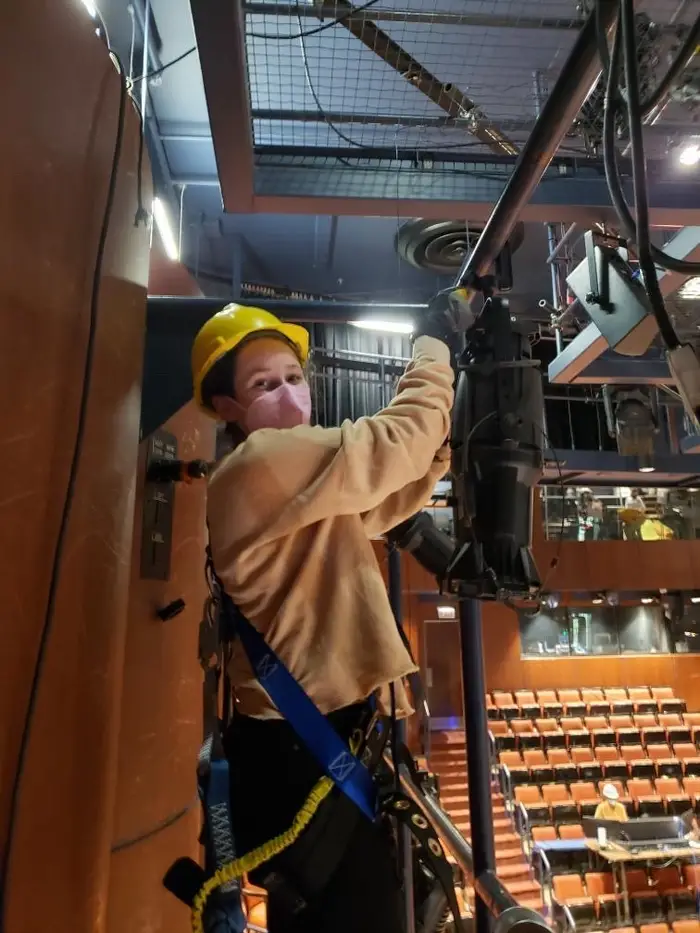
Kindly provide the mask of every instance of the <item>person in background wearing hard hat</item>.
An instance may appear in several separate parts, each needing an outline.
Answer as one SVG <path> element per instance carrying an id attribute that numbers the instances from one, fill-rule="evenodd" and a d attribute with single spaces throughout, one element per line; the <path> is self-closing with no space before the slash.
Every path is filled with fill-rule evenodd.
<path id="1" fill-rule="evenodd" d="M 629 820 L 625 806 L 619 802 L 619 793 L 616 787 L 610 783 L 606 783 L 602 789 L 602 793 L 603 799 L 596 809 L 595 814 L 595 819 L 623 822 Z"/>
<path id="2" fill-rule="evenodd" d="M 345 741 L 365 719 L 371 697 L 382 715 L 408 716 L 413 712 L 402 679 L 417 669 L 398 632 L 371 541 L 422 509 L 449 466 L 448 437 L 454 378 L 448 344 L 458 324 L 452 311 L 433 308 L 417 328 L 411 360 L 390 405 L 378 414 L 332 428 L 310 427 L 312 404 L 304 367 L 309 355 L 309 334 L 302 327 L 284 323 L 261 309 L 230 305 L 205 324 L 196 339 L 192 354 L 195 400 L 207 412 L 225 423 L 235 447 L 214 469 L 209 480 L 207 509 L 213 565 L 226 591 Z M 229 670 L 235 699 L 234 718 L 224 739 L 230 766 L 234 833 L 239 856 L 287 830 L 322 772 L 273 705 L 236 642 Z M 380 825 L 369 821 L 353 805 L 350 826 L 327 819 L 323 833 L 342 841 L 342 851 L 329 879 L 300 913 L 275 892 L 274 873 L 263 865 L 251 880 L 268 888 L 268 928 L 271 933 L 380 933 L 398 933 L 403 929 L 401 893 L 389 833 Z"/>

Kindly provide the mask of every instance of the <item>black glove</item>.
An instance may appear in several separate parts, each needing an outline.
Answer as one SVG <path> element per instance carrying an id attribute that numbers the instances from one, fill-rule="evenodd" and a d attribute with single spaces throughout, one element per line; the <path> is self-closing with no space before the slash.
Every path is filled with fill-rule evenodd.
<path id="1" fill-rule="evenodd" d="M 420 336 L 429 336 L 437 339 L 452 347 L 458 335 L 465 332 L 474 322 L 476 316 L 471 309 L 471 301 L 476 293 L 466 288 L 450 288 L 439 292 L 430 302 L 426 313 L 417 321 L 413 335 L 414 339 Z"/>

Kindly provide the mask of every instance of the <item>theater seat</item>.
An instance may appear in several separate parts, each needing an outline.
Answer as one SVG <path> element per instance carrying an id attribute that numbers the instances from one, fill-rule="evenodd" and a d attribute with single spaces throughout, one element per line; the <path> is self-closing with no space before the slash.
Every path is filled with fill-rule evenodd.
<path id="1" fill-rule="evenodd" d="M 700 892 L 700 865 L 692 864 L 685 864 L 682 869 L 684 885 L 697 893 Z"/>
<path id="2" fill-rule="evenodd" d="M 673 689 L 669 687 L 651 687 L 652 698 L 657 702 L 658 707 L 661 712 L 676 712 L 681 713 L 685 712 L 686 705 L 683 700 L 674 696 Z"/>
<path id="3" fill-rule="evenodd" d="M 669 928 L 667 924 L 663 922 L 646 924 L 639 927 L 639 933 L 669 933 Z"/>
<path id="4" fill-rule="evenodd" d="M 541 708 L 535 697 L 535 694 L 531 691 L 519 690 L 514 693 L 515 701 L 519 708 L 521 717 L 533 719 L 541 715 Z"/>
<path id="5" fill-rule="evenodd" d="M 664 918 L 663 903 L 659 894 L 635 894 L 630 896 L 630 908 L 633 921 L 640 926 L 648 924 L 662 922 Z"/>
<path id="6" fill-rule="evenodd" d="M 646 727 L 641 730 L 642 742 L 643 746 L 653 746 L 666 743 L 666 730 L 660 726 L 654 726 L 652 727 Z"/>
<path id="7" fill-rule="evenodd" d="M 588 713 L 592 716 L 601 715 L 608 715 L 610 712 L 610 702 L 605 698 L 602 690 L 597 688 L 593 689 L 589 688 L 585 688 L 581 690 L 581 700 L 586 704 Z"/>
<path id="8" fill-rule="evenodd" d="M 635 711 L 639 713 L 650 712 L 655 712 L 658 708 L 657 702 L 652 699 L 650 691 L 648 687 L 630 687 L 628 690 L 629 699 L 635 703 Z"/>
<path id="9" fill-rule="evenodd" d="M 673 893 L 683 888 L 683 882 L 677 865 L 672 865 L 659 868 L 652 868 L 650 872 L 650 886 L 651 890 L 661 895 Z"/>
<path id="10" fill-rule="evenodd" d="M 629 777 L 629 771 L 627 763 L 621 760 L 604 762 L 603 767 L 604 780 L 609 781 L 615 781 L 626 782 Z"/>
<path id="11" fill-rule="evenodd" d="M 697 918 L 691 920 L 689 919 L 673 922 L 672 927 L 673 933 L 700 933 L 700 922 Z"/>
<path id="12" fill-rule="evenodd" d="M 631 714 L 634 710 L 634 706 L 633 702 L 629 700 L 626 689 L 622 688 L 605 688 L 604 693 L 605 699 L 610 702 L 611 709 L 611 713 L 616 714 Z"/>
<path id="13" fill-rule="evenodd" d="M 643 714 L 633 714 L 632 719 L 635 727 L 640 729 L 657 727 L 658 721 L 656 713 L 645 713 Z"/>
<path id="14" fill-rule="evenodd" d="M 494 691 L 492 696 L 495 707 L 498 709 L 500 718 L 508 720 L 519 717 L 519 707 L 515 702 L 511 693 L 498 691 Z"/>
<path id="15" fill-rule="evenodd" d="M 617 919 L 618 903 L 618 896 L 615 891 L 613 875 L 609 872 L 589 872 L 584 875 L 587 894 L 592 897 L 597 906 L 599 919 L 604 926 L 614 925 Z"/>
<path id="16" fill-rule="evenodd" d="M 633 760 L 629 762 L 630 775 L 632 779 L 653 779 L 656 774 L 656 765 L 651 759 L 643 758 L 641 759 Z"/>
<path id="17" fill-rule="evenodd" d="M 541 690 L 536 693 L 537 700 L 545 716 L 557 719 L 563 714 L 563 705 L 558 699 L 554 690 Z"/>
<path id="18" fill-rule="evenodd" d="M 532 839 L 534 843 L 542 842 L 555 841 L 557 838 L 556 830 L 554 826 L 537 826 L 532 829 Z"/>
<path id="19" fill-rule="evenodd" d="M 561 824 L 558 828 L 559 838 L 566 840 L 582 839 L 585 838 L 583 827 L 580 823 L 571 823 L 569 824 Z"/>
<path id="20" fill-rule="evenodd" d="M 603 771 L 601 763 L 596 761 L 588 761 L 579 764 L 579 773 L 582 781 L 587 782 L 601 782 L 603 775 Z"/>
<path id="21" fill-rule="evenodd" d="M 591 735 L 584 726 L 583 721 L 580 717 L 568 717 L 563 717 L 560 721 L 561 728 L 566 733 L 569 746 L 591 746 Z"/>
<path id="22" fill-rule="evenodd" d="M 554 876 L 552 880 L 553 902 L 553 918 L 559 930 L 565 930 L 571 924 L 580 933 L 596 929 L 597 925 L 596 907 L 593 898 L 586 894 L 581 877 L 572 874 L 566 875 Z M 570 918 L 570 924 L 566 922 Z"/>
<path id="23" fill-rule="evenodd" d="M 696 746 L 691 742 L 686 743 L 680 743 L 673 746 L 674 755 L 682 762 L 684 773 L 688 775 L 700 774 L 700 757 L 698 755 Z"/>
<path id="24" fill-rule="evenodd" d="M 681 761 L 676 758 L 668 758 L 666 759 L 661 759 L 656 761 L 657 774 L 661 777 L 667 777 L 681 779 L 683 775 L 683 766 Z"/>
<path id="25" fill-rule="evenodd" d="M 584 726 L 591 733 L 594 746 L 615 746 L 617 742 L 615 731 L 609 727 L 607 720 L 604 716 L 588 716 L 584 718 Z"/>
<path id="26" fill-rule="evenodd" d="M 669 922 L 673 923 L 678 920 L 692 918 L 697 916 L 697 903 L 695 893 L 687 889 L 679 888 L 678 890 L 664 895 L 664 905 L 667 918 Z"/>

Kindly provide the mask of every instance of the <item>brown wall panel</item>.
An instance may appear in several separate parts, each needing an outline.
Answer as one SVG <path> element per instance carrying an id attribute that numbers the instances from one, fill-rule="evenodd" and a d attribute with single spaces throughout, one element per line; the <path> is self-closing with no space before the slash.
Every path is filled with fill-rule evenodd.
<path id="1" fill-rule="evenodd" d="M 642 588 L 655 589 L 694 589 L 700 576 L 700 541 L 590 541 L 586 542 L 545 540 L 541 518 L 541 501 L 537 495 L 534 502 L 533 551 L 541 576 L 548 590 L 577 591 L 593 592 L 607 589 L 629 591 L 637 591 Z"/>
<path id="2" fill-rule="evenodd" d="M 11 794 L 47 601 L 50 573 L 75 439 L 87 343 L 92 280 L 117 131 L 120 80 L 81 3 L 24 1 L 14 6 L 0 43 L 0 81 L 13 91 L 3 101 L 3 146 L 0 152 L 0 345 L 4 348 L 0 379 L 3 486 L 1 510 L 0 576 L 3 610 L 0 616 L 0 843 L 6 851 Z M 38 687 L 17 804 L 4 919 L 7 933 L 34 933 L 48 924 L 55 933 L 102 931 L 116 771 L 117 735 L 136 474 L 149 235 L 145 227 L 133 227 L 137 206 L 136 172 L 139 138 L 137 114 L 129 104 L 121 166 L 107 243 L 98 304 L 93 378 L 81 457 L 53 616 Z M 146 163 L 143 197 L 150 201 L 149 169 Z M 50 864 L 37 863 L 42 852 Z"/>
<path id="3" fill-rule="evenodd" d="M 518 619 L 515 612 L 501 605 L 487 605 L 483 611 L 484 655 L 488 690 L 536 689 L 578 687 L 602 687 L 642 685 L 673 686 L 678 694 L 687 700 L 690 709 L 700 709 L 700 655 L 669 655 L 653 654 L 632 656 L 628 655 L 541 659 L 521 659 Z"/>
<path id="4" fill-rule="evenodd" d="M 114 823 L 107 928 L 110 933 L 185 933 L 189 923 L 188 912 L 161 885 L 162 876 L 176 857 L 187 855 L 198 859 L 199 806 L 196 801 L 195 765 L 202 738 L 202 672 L 197 660 L 198 626 L 206 593 L 204 577 L 206 484 L 201 482 L 177 486 L 175 493 L 171 570 L 168 582 L 140 579 L 142 476 L 141 469 L 138 486 L 121 719 L 117 793 Z M 184 460 L 214 458 L 214 422 L 189 403 L 163 427 L 178 439 L 178 456 Z M 163 623 L 156 615 L 156 610 L 181 597 L 187 608 L 172 620 Z M 145 459 L 147 440 L 141 444 L 141 461 Z M 167 829 L 160 828 L 174 820 Z"/>

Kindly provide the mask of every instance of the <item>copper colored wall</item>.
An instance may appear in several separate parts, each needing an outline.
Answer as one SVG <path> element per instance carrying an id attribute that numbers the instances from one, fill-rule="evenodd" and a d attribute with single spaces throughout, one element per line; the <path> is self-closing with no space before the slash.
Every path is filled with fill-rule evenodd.
<path id="1" fill-rule="evenodd" d="M 517 614 L 503 606 L 490 606 L 485 608 L 483 616 L 484 636 L 484 649 L 488 689 L 534 689 L 591 686 L 671 685 L 688 702 L 689 708 L 700 711 L 700 655 L 651 655 L 547 659 L 523 659 L 520 655 L 520 641 Z"/>
<path id="2" fill-rule="evenodd" d="M 198 625 L 206 592 L 203 574 L 205 539 L 205 483 L 178 486 L 175 493 L 171 574 L 167 583 L 140 578 L 141 527 L 144 471 L 140 468 L 135 519 L 119 750 L 118 781 L 114 821 L 107 920 L 108 933 L 187 933 L 190 912 L 162 887 L 161 878 L 175 858 L 186 855 L 198 859 L 199 808 L 196 801 L 195 766 L 201 741 L 202 673 L 197 661 Z M 180 459 L 214 458 L 214 423 L 190 403 L 174 415 L 163 427 L 177 438 Z M 183 266 L 164 257 L 154 237 L 148 290 L 160 294 L 196 295 L 200 291 Z M 186 609 L 170 622 L 159 621 L 154 612 L 177 598 L 185 599 Z M 141 467 L 146 454 L 147 441 L 141 443 Z"/>
<path id="3" fill-rule="evenodd" d="M 536 495 L 535 500 L 533 535 L 533 549 L 537 564 L 549 590 L 580 591 L 618 590 L 633 591 L 643 588 L 654 589 L 695 589 L 700 577 L 700 540 L 690 541 L 677 540 L 663 541 L 610 541 L 586 542 L 545 540 L 540 515 L 541 502 Z M 557 566 L 549 571 L 553 560 L 557 560 Z"/>
<path id="4" fill-rule="evenodd" d="M 670 685 L 687 700 L 690 708 L 700 710 L 700 655 L 658 655 L 549 659 L 521 659 L 518 619 L 515 612 L 501 604 L 484 603 L 482 607 L 485 670 L 488 689 L 535 689 L 574 686 L 610 686 L 643 684 Z M 700 542 L 563 542 L 559 549 L 554 542 L 543 542 L 540 534 L 535 534 L 535 553 L 541 573 L 545 574 L 552 556 L 558 553 L 561 559 L 560 570 L 552 574 L 548 588 L 583 590 L 595 582 L 594 589 L 639 589 L 641 579 L 649 587 L 696 587 L 700 574 L 694 571 L 696 552 Z M 417 658 L 421 655 L 423 622 L 436 617 L 436 601 L 421 599 L 419 594 L 437 594 L 436 582 L 409 556 L 403 554 L 404 614 Z M 461 716 L 460 658 L 453 657 L 449 666 L 451 672 L 448 692 L 454 704 L 453 715 Z M 445 651 L 453 651 L 451 644 Z"/>
<path id="5" fill-rule="evenodd" d="M 3 96 L 3 143 L 0 153 L 0 348 L 0 433 L 3 463 L 0 557 L 0 843 L 7 852 L 10 800 L 47 602 L 49 580 L 74 444 L 87 341 L 91 287 L 117 129 L 120 80 L 81 2 L 24 0 L 13 6 L 0 41 L 0 84 L 11 91 Z M 140 388 L 149 234 L 133 225 L 137 207 L 136 174 L 139 135 L 136 114 L 129 105 L 124 146 L 99 295 L 93 377 L 82 452 L 51 627 L 42 666 L 17 804 L 3 928 L 7 933 L 92 933 L 103 929 L 116 772 L 117 732 L 129 578 L 140 407 Z M 150 185 L 145 182 L 144 201 L 150 201 Z"/>
<path id="6" fill-rule="evenodd" d="M 190 913 L 160 885 L 164 873 L 177 857 L 187 855 L 198 859 L 199 808 L 196 802 L 195 766 L 201 741 L 202 673 L 197 660 L 198 625 L 206 592 L 203 575 L 206 486 L 203 482 L 177 487 L 175 497 L 171 575 L 167 583 L 140 579 L 140 537 L 143 470 L 139 473 L 136 514 L 119 749 L 118 786 L 114 821 L 107 928 L 112 933 L 187 933 Z M 212 459 L 214 444 L 213 423 L 192 404 L 186 405 L 163 427 L 178 438 L 179 455 L 184 459 Z M 155 615 L 156 610 L 180 597 L 186 602 L 186 609 L 172 620 L 163 623 Z"/>

